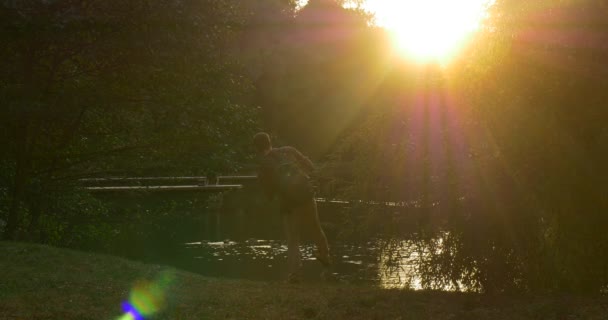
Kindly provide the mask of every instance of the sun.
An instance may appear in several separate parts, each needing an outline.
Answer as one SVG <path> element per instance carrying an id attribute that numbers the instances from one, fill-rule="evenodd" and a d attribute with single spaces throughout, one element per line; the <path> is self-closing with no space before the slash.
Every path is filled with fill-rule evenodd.
<path id="1" fill-rule="evenodd" d="M 389 30 L 394 40 L 396 45 L 402 53 L 421 62 L 432 61 L 446 62 L 457 50 L 467 37 L 478 29 L 491 0 L 366 0 L 365 8 L 374 14 L 377 24 Z"/>

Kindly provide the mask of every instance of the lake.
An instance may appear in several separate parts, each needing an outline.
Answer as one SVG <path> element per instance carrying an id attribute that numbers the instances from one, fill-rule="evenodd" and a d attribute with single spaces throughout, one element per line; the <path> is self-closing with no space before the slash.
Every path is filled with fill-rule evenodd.
<path id="1" fill-rule="evenodd" d="M 152 195 L 144 193 L 109 194 L 100 198 L 113 206 L 113 215 L 118 219 L 135 216 L 145 217 L 145 220 L 133 220 L 130 224 L 124 223 L 121 227 L 132 226 L 129 230 L 122 233 L 134 236 L 118 242 L 115 248 L 119 254 L 147 262 L 168 265 L 203 275 L 213 277 L 267 281 L 281 281 L 286 279 L 287 269 L 287 249 L 285 241 L 279 240 L 284 236 L 281 216 L 276 203 L 256 202 L 260 197 L 241 192 L 230 193 L 220 197 L 210 197 L 218 203 L 208 202 L 207 196 L 182 192 L 181 193 Z M 357 229 L 352 232 L 355 236 L 345 237 L 339 234 L 351 227 L 345 226 L 344 204 L 320 201 L 319 212 L 324 229 L 329 240 L 334 264 L 332 268 L 333 278 L 341 282 L 360 285 L 369 285 L 387 288 L 404 288 L 421 289 L 420 277 L 416 273 L 418 252 L 410 242 L 392 240 L 394 250 L 388 250 L 384 242 L 374 237 L 387 223 L 400 207 L 394 207 L 382 214 L 375 214 L 363 206 L 358 211 L 349 210 L 347 219 L 357 226 L 370 226 L 365 231 Z M 303 277 L 305 282 L 320 282 L 322 267 L 313 256 L 313 246 L 305 243 L 301 247 L 303 262 Z M 421 214 L 401 215 L 408 218 L 406 226 L 415 226 Z M 219 208 L 220 214 L 214 216 L 212 208 Z"/>
<path id="2" fill-rule="evenodd" d="M 251 239 L 246 241 L 237 242 L 228 240 L 222 241 L 198 241 L 185 243 L 173 252 L 170 264 L 176 267 L 210 277 L 244 279 L 267 281 L 281 281 L 285 279 L 287 271 L 287 247 L 285 241 Z M 362 243 L 336 243 L 330 244 L 334 261 L 331 271 L 333 280 L 346 283 L 377 286 L 385 288 L 405 288 L 420 289 L 420 282 L 416 274 L 415 262 L 416 252 L 407 242 L 399 243 L 400 249 L 391 251 L 399 256 L 392 258 L 380 239 Z M 324 281 L 320 275 L 322 271 L 321 264 L 317 262 L 313 256 L 314 245 L 306 244 L 301 246 L 303 265 L 303 281 L 308 282 L 319 282 Z"/>

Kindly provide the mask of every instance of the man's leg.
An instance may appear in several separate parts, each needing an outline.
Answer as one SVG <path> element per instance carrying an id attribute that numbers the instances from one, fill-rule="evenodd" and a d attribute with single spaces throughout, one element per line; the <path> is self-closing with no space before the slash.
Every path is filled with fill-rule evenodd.
<path id="1" fill-rule="evenodd" d="M 316 202 L 313 198 L 294 212 L 302 218 L 302 223 L 309 226 L 310 234 L 317 248 L 317 258 L 324 266 L 328 267 L 331 263 L 331 258 L 330 258 L 328 242 L 320 223 Z"/>
<path id="2" fill-rule="evenodd" d="M 298 216 L 293 212 L 288 213 L 284 213 L 283 216 L 284 223 L 287 240 L 288 252 L 288 263 L 289 281 L 299 281 L 299 275 L 302 264 L 301 261 L 301 254 L 299 246 L 299 242 L 300 234 Z"/>

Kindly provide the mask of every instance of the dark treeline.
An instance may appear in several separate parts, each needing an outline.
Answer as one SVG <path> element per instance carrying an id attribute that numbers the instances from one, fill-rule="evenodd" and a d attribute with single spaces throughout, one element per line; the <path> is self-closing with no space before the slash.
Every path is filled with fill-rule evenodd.
<path id="1" fill-rule="evenodd" d="M 332 0 L 311 0 L 301 9 L 294 0 L 89 1 L 31 1 L 0 1 L 1 126 L 3 151 L 0 160 L 0 217 L 5 221 L 4 238 L 38 241 L 73 246 L 84 238 L 107 238 L 104 222 L 110 212 L 100 203 L 76 188 L 78 178 L 101 176 L 227 173 L 249 171 L 251 162 L 250 136 L 259 129 L 271 132 L 280 144 L 292 144 L 313 157 L 320 167 L 319 177 L 325 196 L 388 202 L 404 202 L 427 213 L 413 223 L 404 210 L 389 206 L 377 206 L 383 234 L 410 239 L 429 252 L 419 257 L 424 286 L 431 288 L 457 287 L 481 291 L 566 291 L 599 292 L 608 286 L 608 168 L 608 45 L 608 6 L 602 1 L 535 1 L 495 0 L 480 31 L 463 46 L 454 60 L 444 66 L 410 62 L 393 49 L 388 33 L 372 24 L 373 17 L 358 9 L 346 9 Z M 372 223 L 363 219 L 349 222 L 356 229 Z"/>

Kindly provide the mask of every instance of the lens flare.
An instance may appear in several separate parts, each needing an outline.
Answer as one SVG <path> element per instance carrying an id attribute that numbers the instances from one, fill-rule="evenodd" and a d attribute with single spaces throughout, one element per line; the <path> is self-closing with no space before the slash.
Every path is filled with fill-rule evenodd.
<path id="1" fill-rule="evenodd" d="M 137 281 L 131 290 L 129 297 L 129 300 L 122 303 L 122 308 L 125 313 L 116 320 L 143 320 L 163 310 L 167 304 L 167 300 L 166 291 L 173 282 L 175 278 L 175 273 L 168 271 L 164 271 L 153 281 L 145 280 Z"/>
<path id="2" fill-rule="evenodd" d="M 125 314 L 118 319 L 119 320 L 142 320 L 144 319 L 142 315 L 128 302 L 126 302 L 126 301 L 122 303 L 122 307 Z"/>

